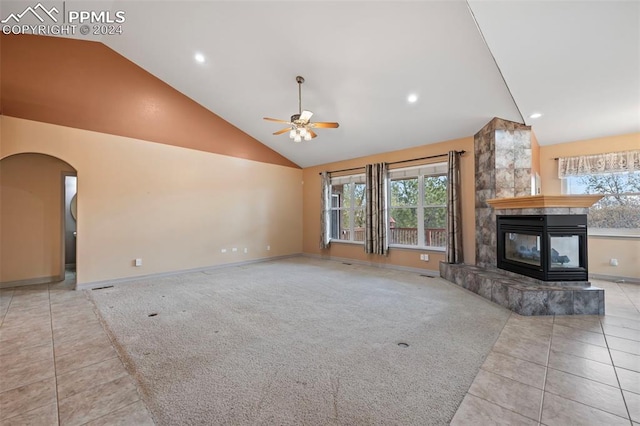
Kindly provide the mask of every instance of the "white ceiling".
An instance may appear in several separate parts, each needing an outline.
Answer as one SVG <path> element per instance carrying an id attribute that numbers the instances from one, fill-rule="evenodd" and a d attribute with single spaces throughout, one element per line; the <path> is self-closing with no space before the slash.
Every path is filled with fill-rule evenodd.
<path id="1" fill-rule="evenodd" d="M 494 116 L 532 125 L 541 145 L 640 131 L 640 1 L 587 1 L 459 1 L 366 2 L 286 1 L 133 2 L 116 0 L 102 4 L 127 12 L 122 35 L 102 36 L 102 42 L 268 146 L 303 167 L 473 135 Z M 340 129 L 318 129 L 319 137 L 310 142 L 294 143 L 286 135 L 270 135 L 284 126 L 262 120 L 266 116 L 287 119 L 298 110 L 296 75 L 304 76 L 302 107 L 315 113 L 312 121 L 339 121 Z M 193 58 L 196 51 L 206 55 L 206 64 L 197 64 Z M 406 101 L 410 92 L 420 97 L 413 105 Z M 537 120 L 527 118 L 533 111 L 545 114 Z"/>

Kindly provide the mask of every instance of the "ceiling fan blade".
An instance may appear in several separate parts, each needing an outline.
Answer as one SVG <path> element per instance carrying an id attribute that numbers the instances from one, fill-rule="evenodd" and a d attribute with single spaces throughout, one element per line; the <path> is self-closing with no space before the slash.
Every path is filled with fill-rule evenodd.
<path id="1" fill-rule="evenodd" d="M 278 119 L 266 117 L 263 117 L 264 120 L 276 122 L 283 123 L 292 124 L 289 121 Z"/>
<path id="2" fill-rule="evenodd" d="M 291 131 L 291 128 L 289 127 L 283 129 L 273 133 L 273 135 L 278 135 Z"/>
<path id="3" fill-rule="evenodd" d="M 305 110 L 300 114 L 300 116 L 299 120 L 304 124 L 307 124 L 311 118 L 313 114 L 311 111 Z"/>
<path id="4" fill-rule="evenodd" d="M 314 131 L 309 128 L 307 131 L 308 131 L 308 132 L 311 136 L 311 138 L 313 138 L 317 137 L 317 135 Z"/>
<path id="5" fill-rule="evenodd" d="M 339 127 L 339 123 L 335 122 L 317 122 L 313 123 L 309 123 L 310 128 L 311 127 L 320 128 L 337 128 Z"/>

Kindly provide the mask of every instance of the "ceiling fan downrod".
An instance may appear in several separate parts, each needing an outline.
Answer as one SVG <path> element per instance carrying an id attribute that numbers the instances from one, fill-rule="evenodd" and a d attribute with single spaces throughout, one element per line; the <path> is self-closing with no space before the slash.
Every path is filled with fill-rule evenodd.
<path id="1" fill-rule="evenodd" d="M 299 119 L 302 113 L 301 104 L 301 84 L 305 81 L 303 77 L 301 76 L 297 76 L 296 79 L 297 84 L 298 82 L 299 90 L 299 110 L 298 114 L 295 114 L 291 116 L 291 122 L 294 122 Z"/>

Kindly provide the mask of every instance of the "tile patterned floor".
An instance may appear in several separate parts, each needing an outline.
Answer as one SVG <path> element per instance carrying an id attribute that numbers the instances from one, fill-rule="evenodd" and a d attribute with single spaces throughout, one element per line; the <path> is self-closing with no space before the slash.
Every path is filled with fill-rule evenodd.
<path id="1" fill-rule="evenodd" d="M 606 316 L 572 316 L 524 317 L 512 314 L 451 422 L 452 425 L 610 425 L 640 426 L 640 301 L 640 284 L 622 284 L 593 280 L 593 284 L 605 289 Z"/>
<path id="2" fill-rule="evenodd" d="M 606 289 L 606 316 L 591 316 L 524 317 L 512 314 L 464 399 L 452 421 L 452 425 L 572 425 L 640 425 L 640 286 L 599 281 L 593 284 Z M 33 424 L 42 425 L 154 425 L 149 413 L 139 396 L 134 383 L 118 357 L 84 293 L 73 291 L 73 275 L 66 282 L 0 290 L 0 426 Z"/>
<path id="3" fill-rule="evenodd" d="M 154 425 L 152 418 L 139 396 L 135 385 L 111 344 L 84 292 L 72 291 L 75 282 L 73 274 L 68 274 L 68 279 L 60 283 L 0 289 L 0 426 L 9 425 Z"/>

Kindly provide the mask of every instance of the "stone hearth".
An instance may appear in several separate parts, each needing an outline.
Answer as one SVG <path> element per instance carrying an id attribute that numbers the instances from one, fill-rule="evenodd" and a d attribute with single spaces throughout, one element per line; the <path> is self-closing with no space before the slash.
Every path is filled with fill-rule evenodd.
<path id="1" fill-rule="evenodd" d="M 496 215 L 551 215 L 586 214 L 589 206 L 598 200 L 588 200 L 575 197 L 531 195 L 532 159 L 531 127 L 498 118 L 494 118 L 474 136 L 475 173 L 476 253 L 476 265 L 440 263 L 441 277 L 521 315 L 571 315 L 575 314 L 604 315 L 604 290 L 594 287 L 587 281 L 543 281 L 506 271 L 497 268 L 497 238 Z"/>
<path id="2" fill-rule="evenodd" d="M 521 276 L 496 269 L 491 270 L 477 266 L 461 264 L 451 264 L 440 262 L 440 276 L 447 280 L 521 315 L 529 316 L 534 315 L 604 315 L 604 290 L 592 286 L 587 282 L 544 282 Z"/>

